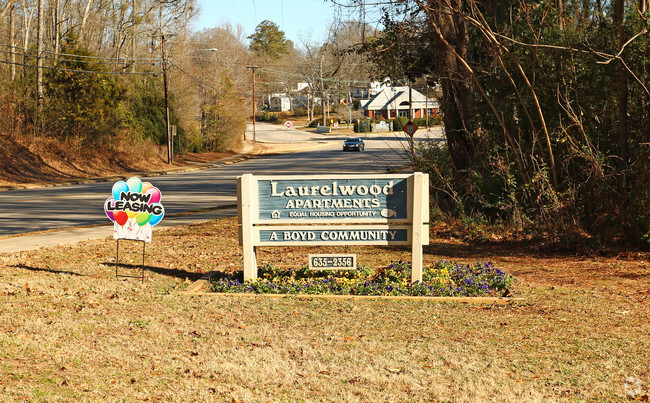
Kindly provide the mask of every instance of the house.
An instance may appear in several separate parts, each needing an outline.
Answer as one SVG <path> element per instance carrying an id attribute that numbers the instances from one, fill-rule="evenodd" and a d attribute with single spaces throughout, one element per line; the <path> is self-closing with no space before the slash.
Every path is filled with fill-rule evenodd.
<path id="1" fill-rule="evenodd" d="M 291 110 L 291 100 L 289 96 L 283 95 L 277 95 L 270 98 L 269 107 L 270 111 L 275 112 L 285 112 Z"/>
<path id="2" fill-rule="evenodd" d="M 407 86 L 399 86 L 397 87 L 385 87 L 377 94 L 367 101 L 360 104 L 364 112 L 364 116 L 372 118 L 379 117 L 386 119 L 392 119 L 399 116 L 414 118 L 421 118 L 427 116 L 438 116 L 439 104 L 435 98 L 428 98 L 423 94 Z M 410 110 L 413 110 L 413 116 L 410 116 Z"/>
<path id="3" fill-rule="evenodd" d="M 305 89 L 309 89 L 309 84 L 305 82 L 300 82 L 296 84 L 296 92 L 299 92 Z"/>
<path id="4" fill-rule="evenodd" d="M 384 84 L 374 81 L 376 82 L 371 82 L 366 85 L 360 86 L 362 85 L 353 85 L 351 88 L 351 94 L 354 99 L 367 99 L 379 93 L 385 86 Z"/>

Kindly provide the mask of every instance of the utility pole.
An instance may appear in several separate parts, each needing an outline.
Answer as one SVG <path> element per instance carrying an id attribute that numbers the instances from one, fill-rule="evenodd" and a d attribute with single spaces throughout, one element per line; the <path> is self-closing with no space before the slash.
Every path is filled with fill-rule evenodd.
<path id="1" fill-rule="evenodd" d="M 411 121 L 412 122 L 414 118 L 413 116 L 412 97 L 412 87 L 410 79 L 409 79 L 408 83 L 409 95 L 409 111 L 408 115 L 409 121 Z"/>
<path id="2" fill-rule="evenodd" d="M 428 82 L 426 82 L 425 103 L 426 122 L 425 127 L 426 125 L 427 134 L 429 131 L 429 113 L 428 102 L 429 96 L 428 98 L 429 91 L 429 87 Z"/>
<path id="3" fill-rule="evenodd" d="M 351 124 L 352 116 L 352 102 L 353 104 L 352 95 L 352 85 L 350 80 L 349 82 L 349 95 L 348 99 L 349 105 L 349 116 L 347 128 L 349 129 Z"/>
<path id="4" fill-rule="evenodd" d="M 258 66 L 248 66 L 247 68 L 251 69 L 252 73 L 253 92 L 252 93 L 252 108 L 253 116 L 252 114 L 253 128 L 253 142 L 255 145 L 256 141 L 256 105 L 255 98 L 256 100 L 255 87 L 256 80 L 255 77 L 255 71 Z"/>
<path id="5" fill-rule="evenodd" d="M 173 158 L 173 154 L 171 134 L 170 115 L 169 105 L 168 88 L 167 63 L 165 41 L 165 35 L 161 35 L 162 41 L 161 47 L 162 51 L 162 62 L 164 85 L 164 91 L 165 101 L 166 115 L 167 137 L 168 164 L 172 164 Z"/>
<path id="6" fill-rule="evenodd" d="M 409 123 L 413 124 L 413 119 L 414 119 L 413 115 L 412 98 L 412 84 L 410 78 L 408 82 L 409 98 L 409 108 L 408 113 Z M 414 132 L 410 137 L 410 146 L 413 159 L 414 160 L 415 159 L 414 140 Z"/>

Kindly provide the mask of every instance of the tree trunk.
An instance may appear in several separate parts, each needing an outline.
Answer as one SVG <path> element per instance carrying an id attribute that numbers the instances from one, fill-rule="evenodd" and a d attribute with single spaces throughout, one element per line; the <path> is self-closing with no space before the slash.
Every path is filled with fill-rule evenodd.
<path id="1" fill-rule="evenodd" d="M 618 131 L 619 137 L 618 141 L 619 145 L 619 155 L 621 159 L 621 166 L 626 168 L 628 161 L 628 126 L 627 122 L 628 106 L 628 95 L 627 72 L 621 60 L 618 64 L 618 108 L 619 124 Z M 623 48 L 627 40 L 624 24 L 624 12 L 625 0 L 616 0 L 616 14 L 615 16 L 618 29 L 618 40 L 619 50 Z"/>
<path id="2" fill-rule="evenodd" d="M 12 6 L 9 12 L 10 31 L 11 59 L 10 57 L 11 65 L 11 82 L 15 81 L 16 73 L 16 54 L 15 50 L 16 42 L 14 12 L 15 5 L 12 2 Z"/>
<path id="3" fill-rule="evenodd" d="M 54 58 L 57 58 L 60 48 L 60 23 L 61 25 L 60 16 L 60 10 L 61 6 L 60 4 L 60 0 L 57 0 L 54 4 L 55 7 L 54 14 Z"/>
<path id="4" fill-rule="evenodd" d="M 322 117 L 322 125 L 326 127 L 326 122 L 325 101 L 325 94 L 323 76 L 323 69 L 324 53 L 322 53 L 320 59 L 320 67 L 319 71 L 320 79 L 321 99 Z"/>
<path id="5" fill-rule="evenodd" d="M 33 6 L 29 12 L 29 16 L 27 13 L 27 5 L 25 0 L 22 1 L 23 23 L 22 25 L 23 29 L 23 48 L 27 49 L 29 46 L 29 39 L 31 30 L 31 26 L 33 19 L 34 10 Z M 29 64 L 28 54 L 29 53 L 25 52 L 23 58 L 23 64 Z M 23 69 L 22 74 L 24 77 L 25 73 L 25 69 Z"/>
<path id="6" fill-rule="evenodd" d="M 37 41 L 37 88 L 38 106 L 40 110 L 42 108 L 44 95 L 43 92 L 43 61 L 42 57 L 43 55 L 44 13 L 44 0 L 38 0 L 38 18 Z"/>
<path id="7" fill-rule="evenodd" d="M 81 24 L 79 36 L 79 41 L 83 41 L 85 33 L 85 30 L 89 14 L 90 8 L 92 1 L 93 0 L 87 0 L 87 1 L 84 13 Z"/>
<path id="8" fill-rule="evenodd" d="M 135 71 L 136 46 L 136 29 L 137 25 L 136 22 L 138 18 L 137 15 L 137 0 L 132 0 L 132 18 L 131 41 L 131 56 L 132 62 L 130 70 L 131 72 Z"/>
<path id="9" fill-rule="evenodd" d="M 434 33 L 433 39 L 439 59 L 442 94 L 441 105 L 444 113 L 443 120 L 451 160 L 458 179 L 465 177 L 467 172 L 474 164 L 475 146 L 472 134 L 468 131 L 466 123 L 470 116 L 469 100 L 471 96 L 470 89 L 470 78 L 465 68 L 459 64 L 457 57 L 444 43 L 443 39 Z M 454 9 L 460 9 L 462 0 L 453 0 L 443 5 L 434 0 L 430 2 L 432 23 L 438 26 L 442 37 L 452 46 L 457 54 L 465 58 L 467 54 L 467 36 L 463 19 L 449 8 L 449 4 Z"/>

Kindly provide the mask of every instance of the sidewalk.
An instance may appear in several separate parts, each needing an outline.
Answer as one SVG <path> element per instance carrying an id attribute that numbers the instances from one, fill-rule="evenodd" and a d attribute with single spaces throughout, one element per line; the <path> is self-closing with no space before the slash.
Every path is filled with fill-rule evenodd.
<path id="1" fill-rule="evenodd" d="M 56 230 L 9 237 L 0 239 L 0 253 L 12 253 L 33 250 L 45 247 L 75 243 L 86 240 L 97 239 L 108 237 L 112 237 L 113 231 L 113 226 L 108 220 L 106 223 L 88 227 L 73 228 L 65 230 Z M 226 207 L 199 213 L 174 215 L 166 216 L 160 224 L 156 226 L 156 230 L 197 223 L 208 221 L 218 218 L 231 217 L 237 215 L 237 210 L 236 206 L 226 206 Z"/>

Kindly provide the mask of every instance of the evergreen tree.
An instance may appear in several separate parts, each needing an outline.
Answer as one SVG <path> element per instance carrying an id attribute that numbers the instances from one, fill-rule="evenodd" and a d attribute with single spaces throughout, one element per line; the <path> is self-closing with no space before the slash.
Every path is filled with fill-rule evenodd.
<path id="1" fill-rule="evenodd" d="M 275 60 L 279 59 L 284 54 L 288 54 L 293 47 L 293 43 L 285 38 L 285 33 L 274 23 L 268 20 L 263 20 L 256 28 L 255 33 L 247 38 L 251 41 L 250 45 L 250 49 L 260 56 Z"/>
<path id="2" fill-rule="evenodd" d="M 62 50 L 66 55 L 58 61 L 54 69 L 48 70 L 45 76 L 46 104 L 44 110 L 44 120 L 45 132 L 64 139 L 76 138 L 94 143 L 108 140 L 120 123 L 118 108 L 123 99 L 124 91 L 114 76 L 101 73 L 105 71 L 104 66 L 96 62 L 89 51 L 77 47 L 74 38 L 69 40 Z"/>

